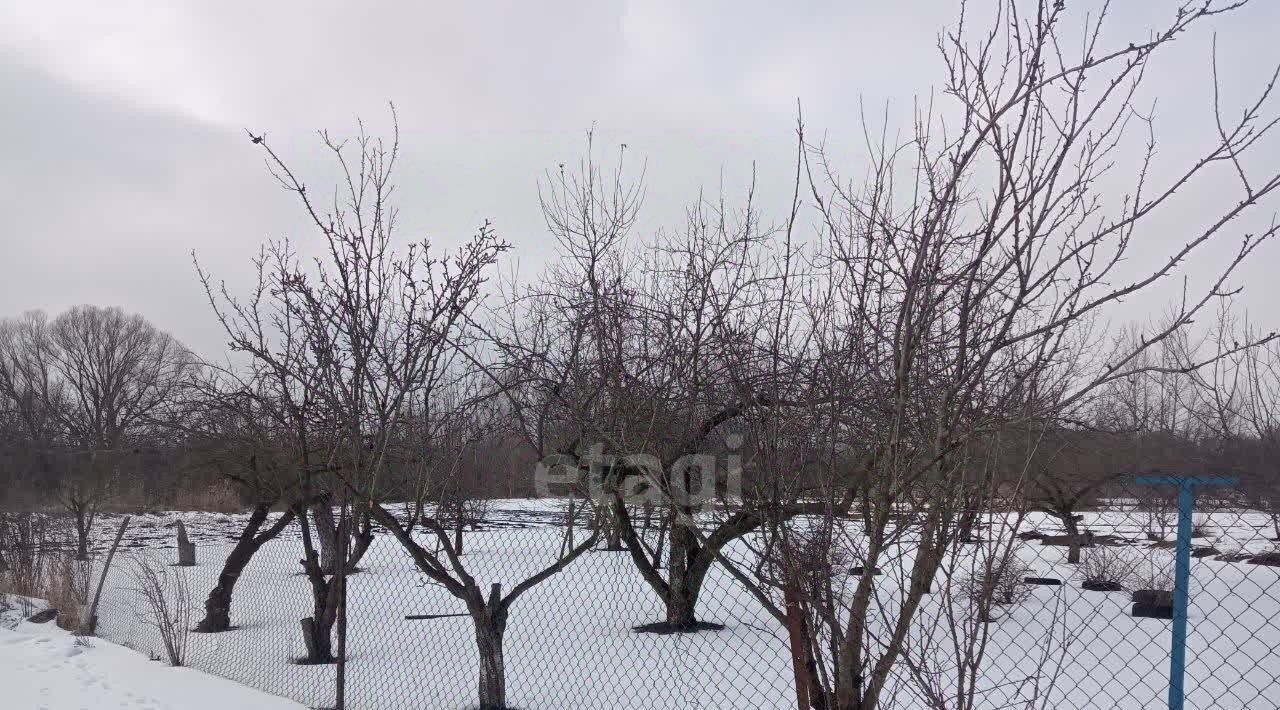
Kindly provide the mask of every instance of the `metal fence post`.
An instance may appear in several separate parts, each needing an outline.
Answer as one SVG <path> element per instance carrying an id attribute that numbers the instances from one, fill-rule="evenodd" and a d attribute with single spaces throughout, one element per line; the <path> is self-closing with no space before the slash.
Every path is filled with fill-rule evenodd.
<path id="1" fill-rule="evenodd" d="M 1178 486 L 1178 517 L 1175 564 L 1175 586 L 1173 596 L 1173 609 L 1168 706 L 1170 710 L 1183 710 L 1185 697 L 1185 669 L 1190 566 L 1193 527 L 1194 499 L 1194 488 L 1198 485 L 1234 485 L 1237 479 L 1220 476 L 1155 476 L 1137 476 L 1136 483 L 1146 485 L 1170 484 Z"/>

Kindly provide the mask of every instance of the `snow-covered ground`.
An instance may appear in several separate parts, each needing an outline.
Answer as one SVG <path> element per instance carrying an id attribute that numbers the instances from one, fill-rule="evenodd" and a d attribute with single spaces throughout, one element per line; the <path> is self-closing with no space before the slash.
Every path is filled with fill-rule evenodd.
<path id="1" fill-rule="evenodd" d="M 300 710 L 305 706 L 194 669 L 167 667 L 136 652 L 101 639 L 86 639 L 78 643 L 76 638 L 51 623 L 39 624 L 21 623 L 14 630 L 0 626 L 0 707 L 16 710 Z"/>
<path id="2" fill-rule="evenodd" d="M 596 551 L 522 597 L 513 608 L 505 643 L 509 702 L 519 708 L 794 708 L 790 658 L 785 632 L 735 580 L 718 568 L 712 570 L 699 603 L 700 619 L 726 625 L 722 632 L 666 636 L 636 634 L 631 626 L 661 619 L 661 606 L 624 553 Z M 1017 553 L 1035 575 L 1062 578 L 1065 586 L 1035 588 L 1027 601 L 1001 611 L 977 675 L 982 707 L 1022 707 L 1037 690 L 1031 678 L 1041 678 L 1039 708 L 1163 708 L 1168 677 L 1169 621 L 1131 618 L 1129 594 L 1082 591 L 1077 567 L 1065 564 L 1065 548 L 1018 541 Z M 439 587 L 426 584 L 394 540 L 380 535 L 350 585 L 348 708 L 468 708 L 475 704 L 476 652 L 471 620 L 462 617 L 410 622 L 404 615 L 462 613 L 462 604 Z M 1280 569 L 1206 559 L 1194 560 L 1188 655 L 1188 708 L 1280 709 Z M 262 548 L 237 584 L 230 633 L 191 636 L 187 664 L 314 707 L 332 704 L 334 667 L 296 665 L 304 650 L 298 620 L 310 615 L 310 589 L 298 566 L 300 548 L 295 527 Z M 137 518 L 106 587 L 98 633 L 151 654 L 162 655 L 156 632 L 139 617 L 127 570 L 133 557 L 148 554 L 172 562 L 173 519 L 181 517 L 199 546 L 197 568 L 172 568 L 185 575 L 197 607 L 213 583 L 243 517 L 193 513 L 169 513 Z M 493 523 L 466 535 L 465 564 L 483 588 L 500 581 L 505 589 L 556 557 L 563 532 L 554 526 L 556 506 L 548 501 L 500 501 L 490 506 Z M 1201 516 L 1221 552 L 1273 550 L 1267 517 L 1247 512 L 1225 511 Z M 932 659 L 942 687 L 954 668 L 946 627 L 948 604 L 943 594 L 928 595 L 911 634 L 920 656 Z M 1133 555 L 1167 559 L 1169 552 L 1148 547 L 1134 513 L 1086 513 L 1085 524 L 1096 533 L 1127 537 Z M 901 590 L 908 554 L 876 578 L 877 605 L 891 611 Z M 903 674 L 894 679 L 891 707 L 925 707 Z M 1021 530 L 1060 531 L 1047 517 L 1031 516 Z M 741 544 L 730 555 L 743 560 L 752 554 Z"/>

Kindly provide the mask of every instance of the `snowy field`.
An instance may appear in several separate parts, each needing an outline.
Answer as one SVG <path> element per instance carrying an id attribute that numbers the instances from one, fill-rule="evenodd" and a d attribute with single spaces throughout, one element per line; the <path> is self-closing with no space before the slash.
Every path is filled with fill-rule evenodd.
<path id="1" fill-rule="evenodd" d="M 786 633 L 733 578 L 714 568 L 699 602 L 699 619 L 725 624 L 724 631 L 668 636 L 636 634 L 631 626 L 662 619 L 661 606 L 624 553 L 596 551 L 523 596 L 513 608 L 505 642 L 509 702 L 517 708 L 789 708 L 795 705 Z M 1066 579 L 1061 587 L 1034 587 L 1028 600 L 1000 611 L 979 669 L 980 707 L 1022 707 L 1038 693 L 1038 708 L 1164 708 L 1168 675 L 1169 621 L 1131 618 L 1129 593 L 1083 591 L 1076 566 L 1065 564 L 1065 548 L 1019 540 L 1017 554 L 1035 575 Z M 350 582 L 348 708 L 466 708 L 475 706 L 477 659 L 471 620 L 465 617 L 409 622 L 404 615 L 463 613 L 462 604 L 439 587 L 425 584 L 395 540 L 380 535 Z M 1280 568 L 1204 559 L 1193 560 L 1187 708 L 1280 708 Z M 334 667 L 296 665 L 304 652 L 298 620 L 310 615 L 310 588 L 300 571 L 296 526 L 260 550 L 237 585 L 230 633 L 190 635 L 188 665 L 316 708 L 331 704 Z M 242 517 L 196 513 L 137 516 L 108 582 L 100 614 L 100 636 L 160 656 L 159 638 L 138 615 L 127 572 L 131 555 L 153 555 L 172 562 L 173 520 L 182 518 L 198 548 L 198 567 L 182 569 L 199 608 L 236 536 Z M 562 540 L 552 502 L 499 501 L 490 506 L 491 524 L 466 535 L 465 564 L 483 588 L 500 581 L 505 589 L 553 560 Z M 944 688 L 954 663 L 945 626 L 948 608 L 944 593 L 928 595 L 912 633 L 912 642 Z M 1222 512 L 1200 516 L 1215 537 L 1195 544 L 1254 553 L 1271 550 L 1269 518 L 1253 513 Z M 1085 525 L 1097 534 L 1114 534 L 1131 542 L 1130 554 L 1167 560 L 1169 551 L 1149 548 L 1132 513 L 1086 513 Z M 877 603 L 889 610 L 900 592 L 908 555 L 876 577 Z M 901 675 L 894 683 L 886 707 L 925 708 L 914 684 Z M 1048 519 L 1032 517 L 1019 529 L 1060 532 Z M 739 559 L 751 554 L 741 545 L 730 554 Z M 115 525 L 104 519 L 100 536 Z"/>

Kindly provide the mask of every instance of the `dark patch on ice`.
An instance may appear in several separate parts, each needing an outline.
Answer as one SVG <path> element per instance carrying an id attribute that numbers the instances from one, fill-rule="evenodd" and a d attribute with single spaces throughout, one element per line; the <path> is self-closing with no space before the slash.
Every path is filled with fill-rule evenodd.
<path id="1" fill-rule="evenodd" d="M 1280 551 L 1264 553 L 1254 556 L 1248 560 L 1248 564 L 1275 567 L 1280 567 Z"/>
<path id="2" fill-rule="evenodd" d="M 320 661 L 315 661 L 305 657 L 299 657 L 291 660 L 294 665 L 306 666 L 327 665 L 336 665 L 336 657 L 334 660 Z"/>
<path id="3" fill-rule="evenodd" d="M 56 619 L 58 613 L 56 609 L 44 609 L 28 617 L 27 621 L 34 624 L 42 624 L 47 623 Z"/>
<path id="4" fill-rule="evenodd" d="M 674 625 L 664 621 L 635 626 L 631 629 L 637 633 L 651 633 L 661 635 L 665 635 L 702 632 L 707 631 L 721 631 L 725 629 L 725 625 L 712 622 L 698 621 L 691 624 L 679 625 Z"/>
<path id="5" fill-rule="evenodd" d="M 194 626 L 190 629 L 190 633 L 201 634 L 215 634 L 224 633 L 241 630 L 251 627 L 252 625 L 248 626 L 233 624 L 226 629 L 215 631 L 206 631 Z"/>
<path id="6" fill-rule="evenodd" d="M 1169 620 L 1173 619 L 1173 610 L 1172 606 L 1142 604 L 1136 603 L 1132 606 L 1131 615 L 1136 618 L 1149 618 Z"/>

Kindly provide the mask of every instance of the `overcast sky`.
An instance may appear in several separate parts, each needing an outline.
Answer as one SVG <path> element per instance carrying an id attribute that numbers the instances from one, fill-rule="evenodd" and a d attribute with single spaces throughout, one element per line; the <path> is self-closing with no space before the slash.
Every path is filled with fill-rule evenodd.
<path id="1" fill-rule="evenodd" d="M 943 73 L 934 45 L 938 31 L 955 20 L 956 0 L 794 3 L 641 1 L 409 3 L 55 2 L 0 0 L 0 240 L 0 316 L 38 308 L 54 313 L 76 303 L 116 305 L 142 313 L 204 354 L 215 355 L 223 342 L 193 274 L 191 250 L 217 275 L 242 285 L 248 277 L 248 259 L 261 241 L 288 233 L 308 239 L 298 206 L 275 187 L 243 131 L 266 132 L 276 148 L 317 184 L 327 179 L 314 129 L 348 132 L 360 116 L 377 132 L 388 126 L 387 101 L 398 105 L 404 154 L 399 178 L 404 238 L 427 236 L 444 245 L 464 240 L 487 217 L 514 244 L 526 274 L 549 254 L 535 191 L 543 171 L 578 155 L 594 122 L 601 147 L 627 143 L 629 153 L 648 162 L 644 228 L 679 223 L 681 205 L 702 185 L 739 187 L 756 163 L 765 197 L 784 198 L 796 101 L 803 101 L 807 123 L 857 163 L 859 105 L 891 106 L 891 116 L 937 87 Z M 1162 157 L 1173 160 L 1209 138 L 1209 32 L 1181 39 L 1151 77 L 1148 94 L 1159 97 Z M 1244 14 L 1214 23 L 1230 98 L 1240 99 L 1279 62 L 1280 1 L 1260 0 Z M 1240 276 L 1252 315 L 1274 329 L 1280 251 L 1273 244 Z M 1147 29 L 1168 18 L 1172 2 L 1125 2 L 1109 37 L 1116 46 L 1145 39 Z M 1195 219 L 1194 204 L 1161 223 L 1170 233 L 1146 236 L 1148 241 L 1177 239 L 1181 219 Z M 1259 159 L 1263 165 L 1280 163 L 1274 140 Z"/>

